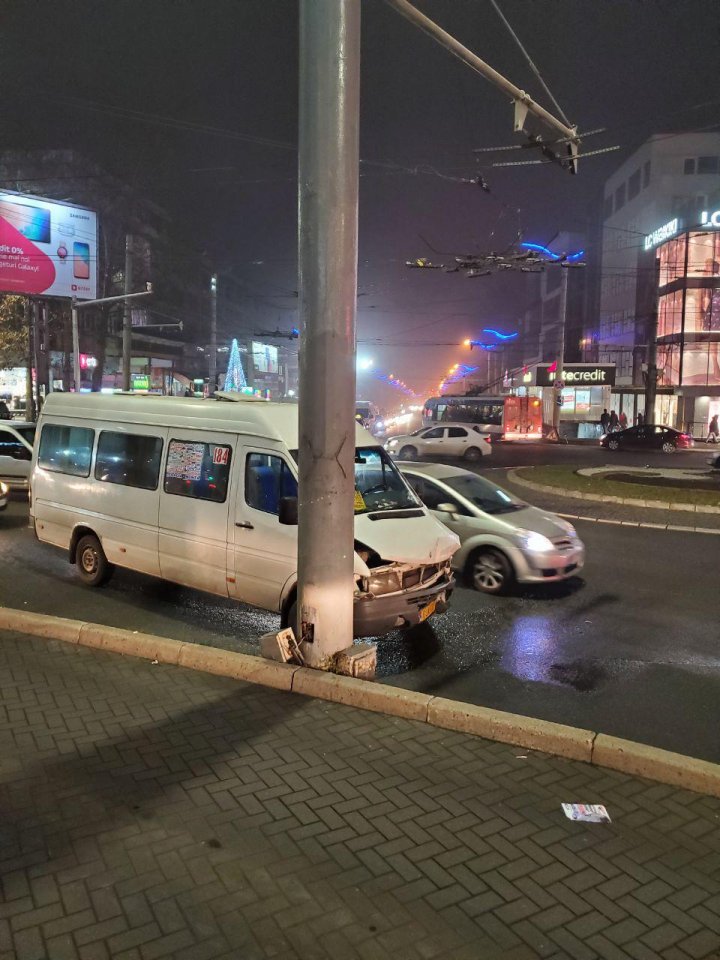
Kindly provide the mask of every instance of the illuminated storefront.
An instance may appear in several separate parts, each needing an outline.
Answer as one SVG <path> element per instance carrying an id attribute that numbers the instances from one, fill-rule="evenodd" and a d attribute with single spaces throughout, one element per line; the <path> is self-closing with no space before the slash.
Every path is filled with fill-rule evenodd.
<path id="1" fill-rule="evenodd" d="M 657 358 L 660 386 L 671 387 L 676 399 L 674 425 L 693 431 L 697 435 L 705 434 L 711 417 L 720 412 L 720 211 L 703 211 L 698 218 L 698 226 L 680 233 L 658 246 L 659 268 Z"/>
<path id="2" fill-rule="evenodd" d="M 564 436 L 590 439 L 598 437 L 600 417 L 604 409 L 610 409 L 611 391 L 615 383 L 616 369 L 614 364 L 574 363 L 564 364 L 562 376 L 558 378 L 556 364 L 540 363 L 530 373 L 534 387 L 539 388 L 543 403 L 543 418 L 546 423 L 552 423 L 553 408 L 559 401 L 561 426 Z"/>

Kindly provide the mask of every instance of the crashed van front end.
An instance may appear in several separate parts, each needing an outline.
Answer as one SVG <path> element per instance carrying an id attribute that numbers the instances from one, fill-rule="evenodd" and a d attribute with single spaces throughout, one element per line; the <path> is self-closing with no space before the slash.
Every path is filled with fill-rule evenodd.
<path id="1" fill-rule="evenodd" d="M 356 541 L 354 624 L 354 635 L 358 637 L 381 636 L 397 629 L 407 628 L 426 621 L 433 615 L 447 611 L 455 583 L 450 560 L 460 544 L 456 537 L 437 523 L 434 518 L 419 511 L 416 516 L 399 519 L 383 518 L 382 523 L 374 523 L 371 517 L 356 517 L 356 535 L 367 539 Z M 371 540 L 373 547 L 365 545 Z"/>

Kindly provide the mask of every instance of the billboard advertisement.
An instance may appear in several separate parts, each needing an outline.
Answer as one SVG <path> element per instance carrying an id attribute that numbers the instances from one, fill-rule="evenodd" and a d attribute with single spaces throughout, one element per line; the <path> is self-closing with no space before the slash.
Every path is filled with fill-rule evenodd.
<path id="1" fill-rule="evenodd" d="M 0 191 L 0 292 L 51 297 L 76 298 L 80 300 L 96 299 L 97 293 L 97 215 L 92 211 L 70 204 L 7 191 Z"/>
<path id="2" fill-rule="evenodd" d="M 253 341 L 252 346 L 253 365 L 256 372 L 268 374 L 277 374 L 278 370 L 278 351 L 276 346 Z"/>

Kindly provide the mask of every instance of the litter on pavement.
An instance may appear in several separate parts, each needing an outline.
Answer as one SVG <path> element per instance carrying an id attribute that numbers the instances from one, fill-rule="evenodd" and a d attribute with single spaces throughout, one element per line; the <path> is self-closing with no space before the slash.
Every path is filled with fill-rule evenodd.
<path id="1" fill-rule="evenodd" d="M 567 818 L 574 821 L 597 823 L 612 823 L 611 819 L 604 805 L 599 805 L 572 803 L 562 803 L 561 805 Z"/>

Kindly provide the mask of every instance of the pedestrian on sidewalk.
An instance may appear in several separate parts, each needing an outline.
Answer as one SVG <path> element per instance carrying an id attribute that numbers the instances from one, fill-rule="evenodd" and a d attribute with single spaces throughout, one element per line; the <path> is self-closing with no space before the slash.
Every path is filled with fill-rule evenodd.
<path id="1" fill-rule="evenodd" d="M 637 426 L 643 426 L 644 424 L 644 417 L 642 412 L 639 412 L 637 416 Z"/>
<path id="2" fill-rule="evenodd" d="M 604 409 L 600 417 L 600 422 L 602 433 L 605 434 L 609 432 L 610 416 L 606 408 Z"/>
<path id="3" fill-rule="evenodd" d="M 719 438 L 720 428 L 717 414 L 715 414 L 710 422 L 708 431 L 707 442 L 717 443 Z"/>
<path id="4" fill-rule="evenodd" d="M 617 414 L 615 410 L 611 410 L 610 414 L 609 423 L 609 432 L 616 432 L 619 428 L 619 419 Z"/>
<path id="5" fill-rule="evenodd" d="M 619 429 L 623 430 L 627 429 L 628 423 L 628 419 L 626 414 L 623 410 L 619 415 Z"/>

